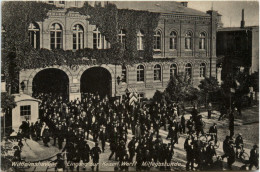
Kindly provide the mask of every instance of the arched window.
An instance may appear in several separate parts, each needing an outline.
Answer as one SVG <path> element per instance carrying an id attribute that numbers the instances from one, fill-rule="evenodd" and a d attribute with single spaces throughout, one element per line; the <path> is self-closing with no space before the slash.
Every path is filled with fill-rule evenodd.
<path id="1" fill-rule="evenodd" d="M 139 30 L 137 34 L 137 50 L 143 50 L 144 49 L 144 45 L 143 40 L 144 35 L 143 31 Z"/>
<path id="2" fill-rule="evenodd" d="M 161 81 L 161 66 L 158 64 L 157 63 L 154 67 L 154 81 Z"/>
<path id="3" fill-rule="evenodd" d="M 74 25 L 73 30 L 73 48 L 74 50 L 83 49 L 84 47 L 84 30 L 82 26 L 78 24 L 76 25 Z"/>
<path id="4" fill-rule="evenodd" d="M 140 82 L 144 82 L 144 66 L 143 65 L 139 65 L 137 68 L 137 81 Z"/>
<path id="5" fill-rule="evenodd" d="M 201 32 L 203 33 L 200 33 L 199 44 L 199 49 L 204 50 L 205 50 L 205 41 L 206 43 L 205 39 L 206 41 L 206 37 L 205 33 Z"/>
<path id="6" fill-rule="evenodd" d="M 123 82 L 121 83 L 126 83 L 127 79 L 127 69 L 125 65 L 123 65 L 122 68 L 122 76 L 120 77 L 122 77 L 121 81 Z"/>
<path id="7" fill-rule="evenodd" d="M 120 30 L 119 35 L 118 33 L 120 43 L 122 43 L 124 49 L 126 49 L 126 34 L 125 30 Z"/>
<path id="8" fill-rule="evenodd" d="M 38 49 L 40 48 L 40 32 L 39 25 L 36 23 L 31 23 L 29 26 L 28 31 L 29 29 L 29 39 L 30 43 L 33 48 Z"/>
<path id="9" fill-rule="evenodd" d="M 154 36 L 154 50 L 160 51 L 161 49 L 161 33 L 158 31 L 157 31 Z"/>
<path id="10" fill-rule="evenodd" d="M 177 33 L 174 31 L 173 30 L 170 34 L 170 49 L 173 50 L 177 49 Z"/>
<path id="11" fill-rule="evenodd" d="M 51 49 L 62 49 L 62 26 L 60 24 L 56 23 L 52 24 L 52 25 L 50 29 L 51 45 Z"/>
<path id="12" fill-rule="evenodd" d="M 185 66 L 185 74 L 189 76 L 190 77 L 192 77 L 192 67 L 190 63 L 187 63 Z"/>
<path id="13" fill-rule="evenodd" d="M 201 77 L 205 78 L 206 74 L 206 67 L 205 63 L 201 63 L 200 66 L 200 77 Z"/>
<path id="14" fill-rule="evenodd" d="M 192 33 L 191 32 L 187 32 L 185 35 L 185 49 L 187 50 L 191 50 L 192 48 Z"/>
<path id="15" fill-rule="evenodd" d="M 173 77 L 177 76 L 177 65 L 176 64 L 172 64 L 170 67 L 170 78 Z"/>

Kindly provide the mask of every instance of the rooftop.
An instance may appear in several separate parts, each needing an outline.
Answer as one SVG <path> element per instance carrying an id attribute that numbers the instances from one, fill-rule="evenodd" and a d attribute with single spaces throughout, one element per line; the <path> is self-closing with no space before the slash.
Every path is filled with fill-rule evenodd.
<path id="1" fill-rule="evenodd" d="M 227 27 L 219 28 L 218 31 L 243 31 L 248 30 L 259 29 L 259 26 L 246 26 L 242 28 L 240 27 Z"/>
<path id="2" fill-rule="evenodd" d="M 202 12 L 201 11 L 186 7 L 181 4 L 181 2 L 169 1 L 123 1 L 125 2 L 119 1 L 110 1 L 110 3 L 112 3 L 116 4 L 119 9 L 126 9 L 141 10 L 153 12 L 171 14 L 183 14 L 201 16 L 209 16 L 209 14 Z"/>

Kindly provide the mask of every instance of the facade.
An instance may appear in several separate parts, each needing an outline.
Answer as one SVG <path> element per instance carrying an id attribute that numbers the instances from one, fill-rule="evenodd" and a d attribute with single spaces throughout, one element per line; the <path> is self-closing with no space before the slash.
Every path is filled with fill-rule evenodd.
<path id="1" fill-rule="evenodd" d="M 171 11 L 153 10 L 150 11 L 160 13 L 160 19 L 157 27 L 154 32 L 154 62 L 122 66 L 109 64 L 97 65 L 81 65 L 76 68 L 71 68 L 67 66 L 54 66 L 46 68 L 40 68 L 20 71 L 20 81 L 25 84 L 24 92 L 30 95 L 34 93 L 34 80 L 38 73 L 47 71 L 47 69 L 54 69 L 61 70 L 66 76 L 66 90 L 70 100 L 81 97 L 81 93 L 86 91 L 82 90 L 82 85 L 95 84 L 94 80 L 88 81 L 87 76 L 81 77 L 86 74 L 93 68 L 98 74 L 99 69 L 107 75 L 107 78 L 102 78 L 103 73 L 98 80 L 108 80 L 101 83 L 107 87 L 107 95 L 114 97 L 125 95 L 126 90 L 137 93 L 139 98 L 145 97 L 150 99 L 156 90 L 162 91 L 166 88 L 171 76 L 180 73 L 185 73 L 190 75 L 194 86 L 198 85 L 202 79 L 209 76 L 216 77 L 216 38 L 217 28 L 221 19 L 219 14 L 215 11 L 209 11 L 206 13 L 187 8 L 187 3 L 176 3 L 176 5 L 181 12 Z M 42 22 L 32 23 L 29 28 L 31 45 L 36 48 L 74 50 L 86 48 L 107 49 L 111 46 L 101 34 L 96 26 L 89 23 L 89 16 L 85 16 L 73 11 L 67 12 L 66 7 L 79 7 L 83 5 L 83 2 L 75 1 L 47 1 L 61 7 L 65 6 L 63 9 L 50 11 L 48 14 L 49 17 Z M 137 50 L 143 50 L 142 40 L 143 34 L 140 30 L 136 32 L 137 42 Z M 119 39 L 125 39 L 125 33 L 121 30 L 119 33 Z M 157 59 L 168 59 L 165 61 L 161 61 Z M 94 86 L 96 90 L 99 86 Z"/>
<path id="2" fill-rule="evenodd" d="M 222 64 L 222 80 L 228 73 L 234 73 L 238 70 L 243 70 L 248 73 L 251 74 L 259 71 L 259 26 L 245 26 L 244 16 L 244 12 L 242 9 L 242 19 L 240 27 L 233 27 L 219 28 L 217 31 L 217 48 L 218 64 Z"/>

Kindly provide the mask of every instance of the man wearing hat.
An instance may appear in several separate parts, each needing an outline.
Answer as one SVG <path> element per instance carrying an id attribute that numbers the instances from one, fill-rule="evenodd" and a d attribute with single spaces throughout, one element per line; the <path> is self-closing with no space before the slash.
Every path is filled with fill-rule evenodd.
<path id="1" fill-rule="evenodd" d="M 94 146 L 91 150 L 91 156 L 93 160 L 93 164 L 95 164 L 91 167 L 92 169 L 93 172 L 94 170 L 95 165 L 96 167 L 96 171 L 98 171 L 99 167 L 99 155 L 101 152 L 100 148 L 98 146 L 98 142 L 95 143 L 95 148 Z"/>
<path id="2" fill-rule="evenodd" d="M 236 157 L 239 158 L 238 152 L 239 148 L 241 150 L 243 150 L 243 140 L 242 135 L 240 132 L 236 138 L 235 142 L 236 146 Z"/>
<path id="3" fill-rule="evenodd" d="M 64 171 L 65 169 L 65 163 L 63 159 L 62 160 L 62 156 L 61 153 L 58 153 L 57 155 L 57 159 L 53 162 L 56 162 L 55 171 Z"/>
<path id="4" fill-rule="evenodd" d="M 213 140 L 215 141 L 215 145 L 217 142 L 217 130 L 216 123 L 214 123 L 213 126 L 210 127 L 209 132 L 211 134 L 211 138 L 210 141 Z M 213 138 L 214 136 L 214 139 Z"/>
<path id="5" fill-rule="evenodd" d="M 236 153 L 235 155 L 234 142 L 235 141 L 231 140 L 229 142 L 229 146 L 227 154 L 228 156 L 227 161 L 228 167 L 231 171 L 232 169 L 232 165 L 235 161 Z"/>
<path id="6" fill-rule="evenodd" d="M 135 145 L 136 141 L 134 136 L 132 139 L 128 144 L 129 156 L 130 154 L 129 161 L 132 162 L 133 160 L 134 155 L 135 157 Z"/>
<path id="7" fill-rule="evenodd" d="M 253 149 L 251 149 L 250 153 L 249 164 L 250 162 L 249 169 L 250 170 L 252 170 L 252 167 L 255 166 L 258 170 L 259 168 L 259 163 L 258 165 L 259 161 L 259 154 L 257 150 L 258 146 L 255 144 L 253 147 Z"/>
<path id="8" fill-rule="evenodd" d="M 102 124 L 100 131 L 99 138 L 101 142 L 102 147 L 102 151 L 104 154 L 105 147 L 105 143 L 106 139 L 105 130 L 104 132 L 105 128 Z"/>

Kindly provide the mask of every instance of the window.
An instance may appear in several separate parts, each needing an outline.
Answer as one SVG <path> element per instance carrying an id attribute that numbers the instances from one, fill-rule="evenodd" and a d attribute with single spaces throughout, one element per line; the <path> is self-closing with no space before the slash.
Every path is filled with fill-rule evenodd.
<path id="1" fill-rule="evenodd" d="M 144 93 L 139 93 L 138 96 L 138 102 L 142 102 L 144 98 Z"/>
<path id="2" fill-rule="evenodd" d="M 154 81 L 161 81 L 161 66 L 158 64 L 154 66 Z"/>
<path id="3" fill-rule="evenodd" d="M 123 65 L 122 68 L 122 83 L 126 83 L 127 79 L 127 69 L 125 65 Z"/>
<path id="4" fill-rule="evenodd" d="M 40 30 L 38 24 L 34 23 L 31 23 L 29 26 L 28 31 L 29 29 L 29 41 L 32 47 L 36 49 L 39 49 L 40 47 Z"/>
<path id="5" fill-rule="evenodd" d="M 205 78 L 206 74 L 206 67 L 205 63 L 201 63 L 200 66 L 200 77 L 201 77 Z"/>
<path id="6" fill-rule="evenodd" d="M 185 65 L 185 74 L 189 76 L 190 78 L 192 76 L 191 73 L 192 75 L 191 71 L 192 73 L 192 68 L 190 63 L 189 63 Z"/>
<path id="7" fill-rule="evenodd" d="M 73 29 L 73 48 L 74 50 L 83 49 L 84 47 L 84 31 L 82 26 L 78 24 L 74 26 Z"/>
<path id="8" fill-rule="evenodd" d="M 144 82 L 144 66 L 143 65 L 139 65 L 137 68 L 137 81 L 140 82 Z"/>
<path id="9" fill-rule="evenodd" d="M 50 31 L 51 45 L 51 49 L 62 49 L 62 28 L 60 24 L 56 23 L 54 23 L 51 27 Z"/>
<path id="10" fill-rule="evenodd" d="M 98 28 L 95 28 L 97 29 L 93 31 L 93 48 L 96 49 L 101 49 L 102 47 L 102 37 L 100 32 Z"/>
<path id="11" fill-rule="evenodd" d="M 177 49 L 177 35 L 175 31 L 172 31 L 170 34 L 170 49 L 173 50 Z"/>
<path id="12" fill-rule="evenodd" d="M 126 34 L 125 30 L 120 30 L 120 33 L 118 34 L 120 43 L 122 43 L 123 48 L 126 49 Z"/>
<path id="13" fill-rule="evenodd" d="M 138 31 L 137 36 L 137 50 L 143 50 L 144 49 L 144 45 L 143 40 L 144 35 L 142 31 Z"/>
<path id="14" fill-rule="evenodd" d="M 154 50 L 159 51 L 161 50 L 161 33 L 158 31 L 157 31 L 154 36 Z"/>
<path id="15" fill-rule="evenodd" d="M 96 28 L 93 32 L 93 48 L 96 49 L 103 49 L 110 48 L 110 43 L 107 41 L 106 40 L 105 36 L 102 36 L 98 28 Z"/>
<path id="16" fill-rule="evenodd" d="M 177 76 L 177 65 L 176 64 L 172 64 L 170 67 L 170 78 Z"/>
<path id="17" fill-rule="evenodd" d="M 55 2 L 53 1 L 48 1 L 48 3 L 53 4 Z"/>
<path id="18" fill-rule="evenodd" d="M 65 4 L 65 1 L 59 1 L 59 4 Z"/>
<path id="19" fill-rule="evenodd" d="M 187 32 L 185 35 L 185 49 L 187 50 L 191 50 L 192 48 L 192 33 L 191 32 Z"/>
<path id="20" fill-rule="evenodd" d="M 206 37 L 205 33 L 200 33 L 200 38 L 199 45 L 199 49 L 204 50 L 205 50 L 205 43 Z"/>
<path id="21" fill-rule="evenodd" d="M 20 116 L 26 116 L 31 115 L 31 106 L 30 105 L 26 105 L 24 106 L 20 106 Z"/>

